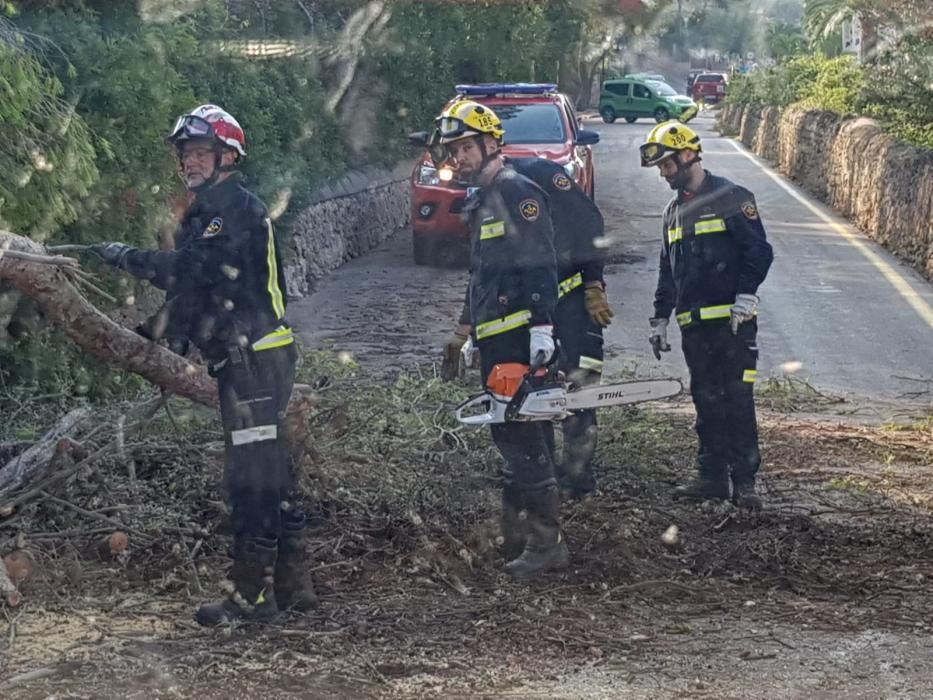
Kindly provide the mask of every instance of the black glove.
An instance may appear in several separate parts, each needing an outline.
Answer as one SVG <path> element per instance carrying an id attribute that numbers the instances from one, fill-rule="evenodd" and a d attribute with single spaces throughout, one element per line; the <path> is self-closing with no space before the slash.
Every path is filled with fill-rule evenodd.
<path id="1" fill-rule="evenodd" d="M 124 259 L 131 249 L 131 247 L 123 243 L 115 242 L 103 242 L 93 244 L 88 246 L 87 250 L 105 262 L 114 267 L 122 268 Z"/>

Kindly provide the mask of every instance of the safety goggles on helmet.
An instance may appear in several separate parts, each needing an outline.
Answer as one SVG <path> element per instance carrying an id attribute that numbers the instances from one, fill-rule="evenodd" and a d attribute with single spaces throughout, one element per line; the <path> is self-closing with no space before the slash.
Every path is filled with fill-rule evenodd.
<path id="1" fill-rule="evenodd" d="M 463 120 L 453 117 L 445 116 L 440 118 L 436 121 L 441 142 L 444 143 L 469 136 L 480 135 L 480 132 L 470 128 Z"/>
<path id="2" fill-rule="evenodd" d="M 179 117 L 170 135 L 166 140 L 170 143 L 174 143 L 178 141 L 197 138 L 217 138 L 217 135 L 212 125 L 206 120 L 198 116 L 186 114 Z"/>
<path id="3" fill-rule="evenodd" d="M 647 167 L 655 165 L 665 158 L 680 151 L 660 143 L 644 143 L 640 148 L 641 163 L 643 167 Z"/>
<path id="4" fill-rule="evenodd" d="M 449 158 L 450 154 L 446 144 L 441 143 L 441 135 L 439 129 L 435 129 L 432 133 L 427 142 L 427 149 L 430 156 L 435 167 L 439 167 L 445 163 Z"/>

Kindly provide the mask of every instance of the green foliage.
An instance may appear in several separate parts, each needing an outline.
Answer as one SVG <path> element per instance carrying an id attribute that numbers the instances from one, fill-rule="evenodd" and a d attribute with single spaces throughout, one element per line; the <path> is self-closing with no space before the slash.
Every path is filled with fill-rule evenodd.
<path id="1" fill-rule="evenodd" d="M 0 386 L 5 394 L 60 397 L 64 400 L 79 398 L 94 401 L 107 401 L 132 397 L 138 394 L 147 383 L 137 375 L 112 369 L 84 353 L 60 332 L 50 328 L 44 328 L 32 335 L 21 335 L 13 341 L 0 348 Z M 2 396 L 0 396 L 0 413 L 4 413 Z"/>
<path id="2" fill-rule="evenodd" d="M 453 85 L 463 82 L 518 81 L 557 81 L 559 52 L 553 50 L 556 32 L 568 28 L 571 17 L 567 12 L 550 15 L 541 3 L 523 2 L 485 7 L 481 13 L 470 5 L 448 5 L 406 1 L 395 5 L 384 36 L 370 49 L 378 78 L 385 85 L 391 85 L 382 106 L 379 130 L 372 144 L 385 154 L 385 143 L 402 146 L 404 134 L 428 127 L 446 100 L 453 96 Z M 403 151 L 397 148 L 389 153 L 394 156 Z M 555 24 L 555 20 L 563 20 L 563 25 Z"/>
<path id="3" fill-rule="evenodd" d="M 778 23 L 769 28 L 766 34 L 765 42 L 768 55 L 777 62 L 781 62 L 795 56 L 803 54 L 807 51 L 808 45 L 807 37 L 799 26 L 783 23 Z"/>
<path id="4" fill-rule="evenodd" d="M 844 114 L 861 114 L 875 118 L 891 133 L 914 144 L 933 148 L 933 94 L 928 87 L 933 81 L 933 38 L 920 33 L 905 36 L 900 42 L 878 54 L 872 63 L 861 65 L 848 56 L 829 58 L 819 54 L 794 57 L 770 69 L 745 76 L 737 76 L 731 84 L 727 102 L 734 104 L 764 104 L 785 107 L 795 103 L 810 109 L 829 110 Z"/>
<path id="5" fill-rule="evenodd" d="M 860 94 L 865 82 L 865 76 L 862 68 L 849 55 L 827 60 L 816 58 L 817 69 L 814 81 L 800 82 L 801 105 L 807 108 L 826 110 L 847 114 L 855 112 L 860 104 Z M 794 61 L 812 62 L 813 59 L 801 58 Z M 807 71 L 813 68 L 807 65 Z"/>
<path id="6" fill-rule="evenodd" d="M 91 129 L 100 178 L 76 206 L 81 216 L 61 236 L 68 241 L 85 243 L 103 239 L 121 239 L 135 245 L 151 247 L 160 228 L 171 228 L 171 210 L 165 202 L 178 187 L 173 158 L 163 141 L 167 126 L 177 114 L 189 108 L 195 98 L 170 60 L 195 41 L 182 30 L 159 26 L 133 26 L 117 31 L 104 29 L 100 16 L 70 11 L 23 17 L 20 22 L 35 33 L 52 38 L 59 50 L 48 56 L 65 87 L 65 94 Z M 158 76 L 158 80 L 144 79 L 146 75 Z"/>
<path id="7" fill-rule="evenodd" d="M 933 32 L 907 35 L 898 43 L 877 56 L 863 90 L 864 112 L 886 124 L 891 132 L 908 141 L 933 149 L 933 92 L 930 88 L 933 83 Z"/>
<path id="8" fill-rule="evenodd" d="M 845 56 L 831 59 L 818 55 L 796 56 L 774 67 L 736 79 L 730 86 L 728 101 L 737 104 L 765 104 L 783 106 L 799 104 L 811 109 L 822 109 L 846 113 L 854 111 L 859 106 L 859 95 L 864 82 L 863 70 L 851 57 Z"/>
<path id="9" fill-rule="evenodd" d="M 0 225 L 26 233 L 41 240 L 62 225 L 73 221 L 77 216 L 76 202 L 85 195 L 98 176 L 87 125 L 62 98 L 63 89 L 60 82 L 44 68 L 20 34 L 9 30 L 4 20 L 0 19 L 0 149 Z"/>

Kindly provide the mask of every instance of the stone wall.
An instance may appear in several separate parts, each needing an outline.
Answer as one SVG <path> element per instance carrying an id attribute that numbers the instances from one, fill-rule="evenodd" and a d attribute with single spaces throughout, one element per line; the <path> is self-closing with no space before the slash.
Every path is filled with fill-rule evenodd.
<path id="1" fill-rule="evenodd" d="M 410 163 L 400 164 L 394 171 L 375 171 L 355 173 L 319 193 L 312 204 L 292 219 L 286 237 L 288 242 L 285 253 L 285 274 L 289 295 L 293 297 L 304 296 L 313 290 L 315 284 L 330 271 L 347 261 L 367 252 L 410 223 Z"/>
<path id="2" fill-rule="evenodd" d="M 285 234 L 285 277 L 290 297 L 300 297 L 310 293 L 318 280 L 345 262 L 366 253 L 409 224 L 411 163 L 403 163 L 391 171 L 364 171 L 353 173 L 319 192 L 310 206 L 293 218 Z M 32 304 L 8 284 L 0 281 L 0 348 L 10 343 L 9 330 L 14 322 L 35 325 L 41 322 Z M 115 309 L 112 316 L 124 325 L 134 326 L 159 308 L 164 298 L 163 294 L 149 284 L 139 283 L 135 288 L 135 304 Z"/>
<path id="3" fill-rule="evenodd" d="M 720 114 L 719 125 L 724 133 L 735 135 L 757 154 L 775 162 L 781 172 L 793 178 L 812 194 L 831 205 L 869 236 L 905 260 L 928 279 L 933 279 L 933 151 L 908 144 L 889 136 L 874 121 L 864 118 L 845 118 L 835 113 L 771 107 L 726 105 Z"/>

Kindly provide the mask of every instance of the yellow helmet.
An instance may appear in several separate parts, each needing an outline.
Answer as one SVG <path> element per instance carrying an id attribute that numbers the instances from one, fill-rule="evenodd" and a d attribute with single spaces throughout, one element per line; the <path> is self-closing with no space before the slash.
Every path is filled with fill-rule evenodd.
<path id="1" fill-rule="evenodd" d="M 435 121 L 439 134 L 439 143 L 446 144 L 463 138 L 485 134 L 492 135 L 500 144 L 504 135 L 500 120 L 493 110 L 472 100 L 458 100 L 448 107 Z"/>
<path id="2" fill-rule="evenodd" d="M 685 150 L 691 150 L 699 154 L 702 150 L 699 136 L 692 128 L 677 120 L 670 120 L 657 125 L 649 134 L 644 144 L 640 146 L 641 163 L 643 167 L 654 166 L 666 158 L 678 152 Z"/>

